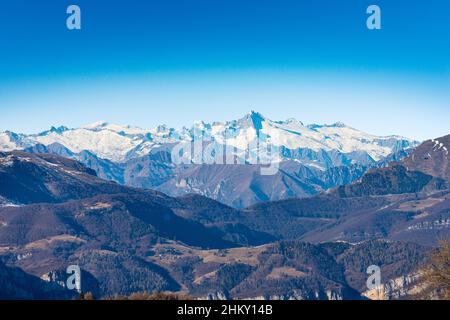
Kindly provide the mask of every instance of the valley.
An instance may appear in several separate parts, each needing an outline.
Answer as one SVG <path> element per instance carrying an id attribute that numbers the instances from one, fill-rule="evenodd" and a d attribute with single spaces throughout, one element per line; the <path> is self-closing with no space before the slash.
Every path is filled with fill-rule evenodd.
<path id="1" fill-rule="evenodd" d="M 64 288 L 67 265 L 79 265 L 82 271 L 82 291 L 91 293 L 98 298 L 125 296 L 138 292 L 171 292 L 203 299 L 363 299 L 370 297 L 408 298 L 407 292 L 416 292 L 417 276 L 438 241 L 450 237 L 450 187 L 446 154 L 429 157 L 437 145 L 426 141 L 401 159 L 366 171 L 359 179 L 315 195 L 274 201 L 261 201 L 240 210 L 199 194 L 185 194 L 175 197 L 151 189 L 131 187 L 99 177 L 96 171 L 82 164 L 71 156 L 63 157 L 55 153 L 20 151 L 0 152 L 0 259 L 6 268 L 20 268 L 26 275 L 17 274 L 19 283 L 24 276 L 36 278 L 36 295 L 47 298 L 45 286 L 58 286 L 57 296 L 66 298 L 74 295 Z M 381 268 L 386 292 L 368 292 L 366 286 L 366 267 L 374 264 Z M 449 145 L 450 135 L 439 139 L 444 146 Z M 230 171 L 225 165 L 221 170 Z"/>

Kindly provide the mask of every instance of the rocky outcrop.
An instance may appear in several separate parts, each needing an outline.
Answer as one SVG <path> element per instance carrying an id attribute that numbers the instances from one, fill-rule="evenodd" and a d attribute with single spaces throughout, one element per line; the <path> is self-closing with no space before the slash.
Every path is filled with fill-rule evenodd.
<path id="1" fill-rule="evenodd" d="M 421 273 L 414 273 L 407 275 L 403 276 L 390 280 L 384 284 L 382 284 L 376 288 L 366 291 L 362 295 L 372 300 L 392 300 L 407 299 L 413 297 L 419 293 L 423 290 L 423 284 L 419 283 L 422 275 Z"/>

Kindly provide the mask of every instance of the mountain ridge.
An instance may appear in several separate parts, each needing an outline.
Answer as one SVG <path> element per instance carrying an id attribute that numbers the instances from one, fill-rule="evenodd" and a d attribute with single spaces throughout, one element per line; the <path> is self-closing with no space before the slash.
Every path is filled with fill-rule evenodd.
<path id="1" fill-rule="evenodd" d="M 39 134 L 31 135 L 0 133 L 0 150 L 8 151 L 18 149 L 34 153 L 52 153 L 77 160 L 94 170 L 99 177 L 133 187 L 157 189 L 171 196 L 179 196 L 191 193 L 201 194 L 237 208 L 243 208 L 259 202 L 299 197 L 309 197 L 331 188 L 358 180 L 367 169 L 381 166 L 392 158 L 401 159 L 419 142 L 398 136 L 379 137 L 367 134 L 338 122 L 331 125 L 305 125 L 297 120 L 273 121 L 253 110 L 240 119 L 231 121 L 206 123 L 202 121 L 194 123 L 192 127 L 178 130 L 162 125 L 149 130 L 128 126 L 122 126 L 100 121 L 93 124 L 73 129 L 62 126 L 52 128 Z M 187 163 L 179 164 L 173 157 L 173 151 L 179 143 L 191 143 L 200 138 L 203 146 L 202 155 L 191 155 Z M 263 161 L 276 161 L 280 169 L 272 176 L 260 176 L 260 163 L 253 163 L 259 159 Z M 269 158 L 265 151 L 257 147 L 273 143 L 273 150 L 279 154 L 278 159 Z M 216 163 L 215 154 L 224 150 L 226 144 L 226 165 Z"/>
<path id="2" fill-rule="evenodd" d="M 417 145 L 417 141 L 394 135 L 381 137 L 364 133 L 340 123 L 329 125 L 312 125 L 306 126 L 299 121 L 291 119 L 284 121 L 271 121 L 253 110 L 241 119 L 223 122 L 215 122 L 211 124 L 203 122 L 196 122 L 190 129 L 184 128 L 180 130 L 161 126 L 151 129 L 143 129 L 135 127 L 112 124 L 102 121 L 77 128 L 70 128 L 63 126 L 55 127 L 37 134 L 18 134 L 7 131 L 0 133 L 0 150 L 9 151 L 33 146 L 39 144 L 47 146 L 53 143 L 59 143 L 75 153 L 85 150 L 92 152 L 101 158 L 117 162 L 123 162 L 127 154 L 136 152 L 133 157 L 145 155 L 154 148 L 162 144 L 173 143 L 184 141 L 195 138 L 197 133 L 202 132 L 220 144 L 225 135 L 225 131 L 229 131 L 228 142 L 235 147 L 240 148 L 245 135 L 252 139 L 252 132 L 247 132 L 247 128 L 268 135 L 276 131 L 283 132 L 288 138 L 282 137 L 278 144 L 289 149 L 337 150 L 343 153 L 348 153 L 365 148 L 369 155 L 377 162 L 381 156 L 386 156 L 400 148 Z M 109 143 L 109 149 L 114 150 L 117 154 L 106 151 Z M 398 140 L 401 145 L 395 145 L 394 140 Z M 236 136 L 236 131 L 242 131 Z"/>
<path id="3" fill-rule="evenodd" d="M 22 151 L 0 152 L 0 258 L 10 266 L 15 266 L 37 276 L 57 273 L 69 263 L 80 264 L 82 270 L 92 276 L 94 288 L 101 297 L 117 294 L 128 294 L 140 290 L 186 290 L 194 296 L 283 299 L 356 299 L 364 290 L 365 264 L 379 263 L 386 271 L 387 281 L 414 272 L 424 259 L 424 246 L 435 246 L 438 239 L 450 233 L 450 190 L 436 183 L 437 179 L 445 181 L 447 170 L 438 170 L 449 157 L 432 157 L 426 167 L 427 173 L 420 172 L 421 162 L 405 165 L 420 154 L 427 154 L 434 147 L 427 142 L 406 158 L 383 168 L 371 170 L 343 194 L 337 189 L 304 199 L 294 199 L 256 204 L 243 210 L 238 210 L 199 195 L 189 195 L 173 198 L 156 191 L 132 188 L 100 179 L 93 170 L 76 161 L 55 155 L 26 153 Z M 20 188 L 8 188 L 15 181 L 22 181 Z M 387 192 L 378 192 L 384 185 Z"/>

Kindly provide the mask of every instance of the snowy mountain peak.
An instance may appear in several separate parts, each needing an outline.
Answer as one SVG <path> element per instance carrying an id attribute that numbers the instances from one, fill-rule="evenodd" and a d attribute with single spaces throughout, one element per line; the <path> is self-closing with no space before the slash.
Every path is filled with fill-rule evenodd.
<path id="1" fill-rule="evenodd" d="M 128 135 L 144 135 L 150 132 L 150 130 L 145 130 L 138 127 L 135 127 L 128 125 L 113 124 L 108 122 L 102 121 L 98 121 L 96 122 L 82 127 L 81 129 L 83 129 L 93 131 L 102 131 L 107 130 L 123 136 Z"/>
<path id="2" fill-rule="evenodd" d="M 283 122 L 286 124 L 297 124 L 303 126 L 304 126 L 303 122 L 300 121 L 294 118 L 291 118 L 287 119 Z"/>
<path id="3" fill-rule="evenodd" d="M 167 125 L 163 124 L 164 125 L 159 125 L 155 128 L 154 132 L 159 133 L 168 133 L 170 130 Z"/>
<path id="4" fill-rule="evenodd" d="M 260 113 L 256 111 L 252 110 L 249 112 L 248 112 L 246 116 L 252 119 L 258 119 L 265 120 L 266 118 Z"/>
<path id="5" fill-rule="evenodd" d="M 347 127 L 344 123 L 340 122 L 337 122 L 331 125 L 333 127 L 342 128 Z"/>
<path id="6" fill-rule="evenodd" d="M 52 126 L 50 130 L 50 132 L 53 132 L 61 134 L 63 132 L 69 130 L 69 128 L 64 126 L 54 127 Z"/>
<path id="7" fill-rule="evenodd" d="M 255 129 L 257 133 L 258 131 L 262 129 L 263 123 L 263 122 L 268 121 L 263 115 L 258 112 L 254 111 L 250 111 L 242 118 L 236 122 L 232 120 L 231 124 L 236 127 L 236 126 L 242 129 L 246 129 L 251 128 Z"/>

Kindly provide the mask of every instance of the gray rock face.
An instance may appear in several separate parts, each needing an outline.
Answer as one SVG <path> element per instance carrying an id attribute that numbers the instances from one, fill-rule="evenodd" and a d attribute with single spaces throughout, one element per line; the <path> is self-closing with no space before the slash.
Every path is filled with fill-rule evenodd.
<path id="1" fill-rule="evenodd" d="M 180 196 L 193 193 L 209 197 L 236 208 L 243 208 L 261 202 L 296 198 L 309 197 L 331 188 L 350 183 L 360 178 L 369 167 L 377 166 L 377 162 L 365 165 L 349 164 L 323 170 L 291 160 L 281 162 L 279 171 L 275 175 L 265 176 L 260 175 L 261 165 L 234 165 L 201 164 L 181 165 L 176 165 L 172 163 L 169 152 L 161 150 L 142 157 L 135 158 L 119 164 L 98 157 L 91 152 L 85 151 L 74 153 L 60 145 L 54 144 L 47 147 L 40 145 L 27 149 L 28 152 L 39 153 L 50 153 L 77 160 L 95 171 L 100 178 L 139 188 L 149 188 L 161 191 L 171 196 Z"/>
<path id="2" fill-rule="evenodd" d="M 421 276 L 420 272 L 410 274 L 404 275 L 390 280 L 376 288 L 366 291 L 362 295 L 372 300 L 397 300 L 406 299 L 410 297 L 421 293 L 423 286 L 420 282 Z"/>
<path id="3" fill-rule="evenodd" d="M 236 208 L 243 208 L 260 202 L 281 200 L 285 199 L 310 197 L 335 186 L 348 183 L 360 178 L 365 171 L 367 167 L 357 166 L 332 168 L 326 171 L 310 168 L 293 161 L 287 161 L 280 164 L 280 169 L 275 175 L 264 176 L 260 175 L 260 166 L 256 165 L 192 165 L 179 172 L 176 176 L 160 185 L 154 188 L 172 196 L 179 196 L 191 193 L 196 193 L 216 200 Z"/>

